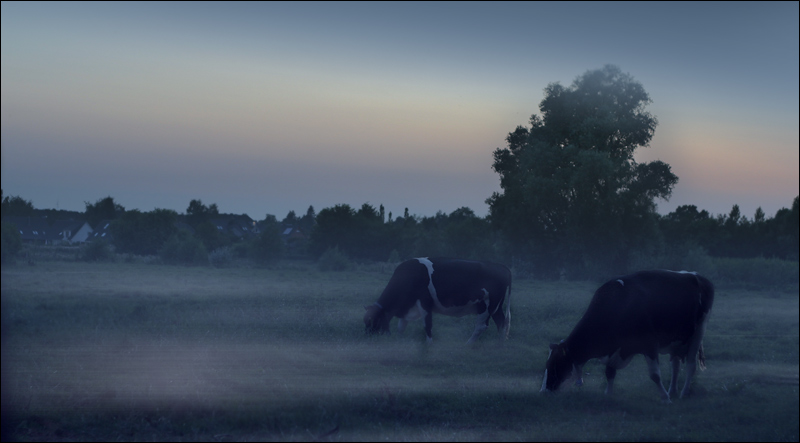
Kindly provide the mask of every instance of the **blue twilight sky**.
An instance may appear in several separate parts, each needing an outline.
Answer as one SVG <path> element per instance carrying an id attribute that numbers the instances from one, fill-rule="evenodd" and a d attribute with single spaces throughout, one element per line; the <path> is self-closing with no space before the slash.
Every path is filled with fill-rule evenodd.
<path id="1" fill-rule="evenodd" d="M 127 209 L 169 208 L 184 213 L 191 199 L 218 204 L 221 212 L 246 213 L 258 220 L 271 213 L 281 219 L 292 209 L 302 216 L 310 204 L 318 211 L 338 203 L 384 205 L 387 212 L 429 215 L 468 206 L 482 217 L 489 212 L 484 200 L 499 189 L 499 176 L 491 170 L 493 149 L 505 146 L 505 136 L 536 113 L 548 82 L 568 85 L 588 70 L 614 63 L 641 83 L 654 101 L 648 108 L 660 121 L 651 145 L 638 151 L 638 161 L 659 159 L 670 164 L 680 180 L 669 201 L 659 201 L 659 211 L 666 214 L 679 205 L 693 204 L 714 214 L 727 213 L 736 203 L 750 219 L 760 205 L 769 217 L 799 194 L 799 3 L 630 3 L 169 3 L 2 3 L 2 188 L 5 196 L 18 195 L 39 207 L 84 211 L 85 204 L 110 195 Z"/>

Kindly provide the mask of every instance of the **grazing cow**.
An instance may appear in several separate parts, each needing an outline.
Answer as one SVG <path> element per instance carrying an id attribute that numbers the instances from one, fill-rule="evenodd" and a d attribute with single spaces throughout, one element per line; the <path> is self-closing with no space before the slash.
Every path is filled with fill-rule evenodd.
<path id="1" fill-rule="evenodd" d="M 496 263 L 445 258 L 423 258 L 409 259 L 398 265 L 386 287 L 376 303 L 365 307 L 364 321 L 367 333 L 390 333 L 390 322 L 393 317 L 399 317 L 398 331 L 402 333 L 409 321 L 424 318 L 425 330 L 428 342 L 432 341 L 432 313 L 436 313 L 459 317 L 468 314 L 478 314 L 478 319 L 474 332 L 468 343 L 474 342 L 488 325 L 490 315 L 506 339 L 510 328 L 510 302 L 511 274 L 508 268 Z M 508 290 L 508 298 L 504 315 L 502 308 Z"/>
<path id="2" fill-rule="evenodd" d="M 573 374 L 578 378 L 576 384 L 582 385 L 582 367 L 589 359 L 598 358 L 606 365 L 605 373 L 607 380 L 606 394 L 611 394 L 616 371 L 628 365 L 634 355 L 644 354 L 651 378 L 659 387 L 663 401 L 668 402 L 677 392 L 677 381 L 681 360 L 686 360 L 686 380 L 680 396 L 686 396 L 698 361 L 701 369 L 705 369 L 702 339 L 714 297 L 714 287 L 709 280 L 693 272 L 657 270 L 639 272 L 612 280 L 602 285 L 595 293 L 585 313 L 567 339 L 558 344 L 552 344 L 543 379 L 541 391 L 552 391 Z M 671 381 L 669 391 L 665 390 L 661 381 L 658 353 L 670 354 L 672 365 Z"/>

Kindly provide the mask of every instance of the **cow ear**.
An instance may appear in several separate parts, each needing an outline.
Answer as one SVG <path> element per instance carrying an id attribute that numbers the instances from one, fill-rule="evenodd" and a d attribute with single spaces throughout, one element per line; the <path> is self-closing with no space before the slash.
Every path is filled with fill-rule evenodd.
<path id="1" fill-rule="evenodd" d="M 550 349 L 552 350 L 556 350 L 558 348 L 558 344 L 552 343 L 550 345 Z"/>

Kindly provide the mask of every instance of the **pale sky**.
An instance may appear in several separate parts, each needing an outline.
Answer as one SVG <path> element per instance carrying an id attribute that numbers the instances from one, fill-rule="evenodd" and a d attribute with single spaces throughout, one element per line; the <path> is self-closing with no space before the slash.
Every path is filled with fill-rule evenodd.
<path id="1" fill-rule="evenodd" d="M 385 206 L 387 212 L 427 216 L 467 206 L 483 217 L 489 212 L 484 200 L 499 189 L 499 177 L 491 168 L 493 150 L 505 146 L 505 136 L 536 113 L 548 82 L 567 86 L 587 71 L 613 63 L 641 83 L 654 101 L 648 108 L 660 121 L 650 147 L 637 150 L 638 161 L 663 160 L 680 179 L 669 201 L 658 201 L 661 214 L 691 203 L 714 214 L 727 213 L 735 203 L 749 219 L 760 205 L 769 218 L 799 194 L 799 3 L 653 3 L 231 3 L 66 3 L 2 2 L 2 143 L 1 182 L 4 196 L 17 195 L 39 207 L 85 211 L 85 204 L 110 195 L 127 209 L 168 208 L 184 213 L 191 199 L 217 204 L 222 213 L 245 213 L 258 220 L 271 213 L 281 219 L 291 210 L 302 216 L 310 204 L 318 211 L 337 204 Z"/>

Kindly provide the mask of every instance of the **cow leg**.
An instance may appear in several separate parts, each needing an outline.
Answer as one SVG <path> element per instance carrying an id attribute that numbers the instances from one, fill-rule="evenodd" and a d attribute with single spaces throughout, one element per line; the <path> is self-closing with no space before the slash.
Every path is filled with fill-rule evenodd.
<path id="1" fill-rule="evenodd" d="M 671 380 L 669 388 L 668 393 L 670 397 L 675 397 L 677 394 L 677 387 L 678 379 L 680 368 L 680 357 L 672 355 L 671 358 L 672 369 L 671 376 Z"/>
<path id="2" fill-rule="evenodd" d="M 488 327 L 488 323 L 490 315 L 488 310 L 485 310 L 477 316 L 477 320 L 476 324 L 475 329 L 472 336 L 467 343 L 470 344 L 475 342 L 484 330 Z"/>
<path id="3" fill-rule="evenodd" d="M 651 380 L 655 382 L 661 391 L 662 401 L 666 403 L 670 403 L 670 398 L 669 394 L 665 389 L 662 384 L 660 371 L 658 358 L 658 354 L 656 352 L 655 359 L 645 354 L 645 358 L 647 362 Z"/>
<path id="4" fill-rule="evenodd" d="M 624 369 L 631 361 L 634 355 L 630 355 L 625 358 L 622 357 L 622 349 L 620 348 L 609 356 L 600 359 L 602 363 L 606 364 L 606 371 L 607 383 L 606 394 L 611 394 L 613 390 L 613 384 L 617 369 Z"/>
<path id="5" fill-rule="evenodd" d="M 425 316 L 424 318 L 425 328 L 426 338 L 428 343 L 432 343 L 432 311 L 428 311 Z"/>
<path id="6" fill-rule="evenodd" d="M 407 319 L 401 318 L 398 321 L 398 333 L 401 334 L 403 333 L 408 323 Z"/>
<path id="7" fill-rule="evenodd" d="M 686 378 L 685 383 L 680 395 L 680 399 L 688 395 L 690 387 L 690 384 L 696 370 L 697 362 L 697 351 L 691 352 L 694 348 L 690 346 L 690 352 L 686 358 Z"/>
<path id="8" fill-rule="evenodd" d="M 583 380 L 582 376 L 583 372 L 582 367 L 584 366 L 582 365 L 573 364 L 573 371 L 574 375 L 576 378 L 575 385 L 579 387 L 583 386 Z"/>
<path id="9" fill-rule="evenodd" d="M 505 333 L 506 327 L 506 322 L 511 320 L 506 318 L 502 309 L 501 308 L 501 304 L 497 304 L 494 308 L 494 310 L 491 315 L 491 317 L 494 321 L 498 329 L 498 331 L 501 335 Z M 487 327 L 488 325 L 488 319 L 487 321 Z"/>
<path id="10" fill-rule="evenodd" d="M 611 395 L 613 391 L 613 385 L 616 374 L 616 368 L 607 364 L 606 368 L 605 373 L 607 380 L 607 386 L 605 392 L 606 395 Z"/>

